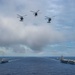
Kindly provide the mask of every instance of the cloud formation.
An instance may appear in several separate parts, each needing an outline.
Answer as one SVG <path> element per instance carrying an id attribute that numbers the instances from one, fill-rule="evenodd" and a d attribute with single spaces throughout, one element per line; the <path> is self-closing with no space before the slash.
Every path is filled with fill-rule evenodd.
<path id="1" fill-rule="evenodd" d="M 75 35 L 75 30 L 72 28 L 75 28 L 74 25 L 74 18 L 73 16 L 75 11 L 73 10 L 75 6 L 73 2 L 70 5 L 70 1 L 65 2 L 68 3 L 66 4 L 65 5 L 64 1 L 60 0 L 47 0 L 49 1 L 45 0 L 0 0 L 0 47 L 1 47 L 5 48 L 4 51 L 6 53 L 10 53 L 10 51 L 12 52 L 19 53 L 26 53 L 26 50 L 32 50 L 36 52 L 38 52 L 42 51 L 45 46 L 49 44 L 55 44 L 61 42 L 65 41 L 64 40 L 68 41 L 66 40 L 74 40 L 75 38 L 74 33 Z M 52 18 L 52 20 L 51 24 L 47 24 L 45 18 L 44 20 L 45 16 L 51 16 L 49 17 L 56 16 L 55 18 Z M 27 17 L 24 17 L 24 22 L 19 22 L 19 19 L 17 18 L 17 14 L 24 15 L 25 15 L 26 13 Z M 39 13 L 39 14 L 37 18 L 34 17 L 33 13 L 30 12 L 31 10 L 35 11 L 40 10 Z M 69 6 L 70 8 L 71 9 L 66 11 L 66 10 Z M 73 21 L 73 25 L 71 26 L 70 22 L 71 24 Z M 71 18 L 71 19 L 69 18 L 70 16 Z M 7 51 L 7 50 L 11 50 L 9 51 Z M 71 16 L 70 14 L 71 12 Z M 6 48 L 6 51 L 5 50 Z"/>
<path id="2" fill-rule="evenodd" d="M 17 22 L 19 21 L 14 21 L 14 19 L 13 18 L 9 18 L 5 17 L 7 18 L 4 17 L 3 20 L 1 17 L 0 30 L 0 37 L 1 35 L 0 40 L 0 45 L 3 46 L 10 46 L 14 44 L 16 44 L 14 45 L 18 44 L 22 45 L 20 44 L 26 45 L 33 50 L 38 51 L 42 50 L 42 47 L 46 46 L 47 44 L 61 42 L 59 41 L 64 41 L 62 39 L 64 38 L 63 35 L 64 34 L 60 34 L 62 33 L 56 30 L 51 26 L 47 24 L 39 25 L 35 26 L 37 25 L 31 24 L 29 26 L 29 24 L 25 26 L 24 24 Z"/>

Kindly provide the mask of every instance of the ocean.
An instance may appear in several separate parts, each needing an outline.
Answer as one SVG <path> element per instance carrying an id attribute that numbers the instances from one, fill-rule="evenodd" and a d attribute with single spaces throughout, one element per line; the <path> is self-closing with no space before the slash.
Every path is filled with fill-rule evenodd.
<path id="1" fill-rule="evenodd" d="M 9 60 L 9 62 L 8 63 L 0 64 L 0 75 L 75 75 L 75 65 L 61 63 L 59 60 L 58 61 L 56 57 L 12 57 L 8 58 L 10 57 L 6 58 L 8 57 L 5 58 Z M 73 58 L 69 58 L 71 59 L 75 59 L 74 56 Z"/>

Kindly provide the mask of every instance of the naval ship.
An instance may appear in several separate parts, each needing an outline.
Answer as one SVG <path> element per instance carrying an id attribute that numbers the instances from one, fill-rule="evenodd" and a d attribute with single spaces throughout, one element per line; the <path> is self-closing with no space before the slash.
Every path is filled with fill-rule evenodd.
<path id="1" fill-rule="evenodd" d="M 0 60 L 0 64 L 6 63 L 9 62 L 7 59 L 3 58 L 1 59 Z"/>
<path id="2" fill-rule="evenodd" d="M 75 60 L 68 59 L 64 59 L 64 57 L 62 55 L 60 59 L 61 63 L 71 64 L 75 64 Z"/>

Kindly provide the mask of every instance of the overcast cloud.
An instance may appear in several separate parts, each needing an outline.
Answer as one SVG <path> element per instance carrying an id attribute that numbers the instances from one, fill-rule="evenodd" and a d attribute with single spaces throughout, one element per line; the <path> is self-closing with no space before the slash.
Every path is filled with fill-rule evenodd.
<path id="1" fill-rule="evenodd" d="M 65 42 L 63 41 L 74 40 L 75 38 L 75 36 L 73 35 L 72 37 L 72 34 L 74 34 L 75 32 L 75 30 L 72 28 L 75 28 L 75 27 L 73 24 L 71 27 L 72 21 L 74 25 L 73 15 L 75 11 L 73 11 L 74 8 L 75 6 L 72 1 L 71 3 L 73 4 L 69 4 L 71 2 L 69 1 L 68 0 L 68 4 L 63 3 L 65 2 L 61 0 L 0 0 L 0 46 L 1 48 L 5 48 L 3 52 L 3 50 L 1 50 L 1 53 L 9 53 L 13 52 L 20 53 L 26 53 L 27 50 L 33 50 L 33 51 L 38 53 L 38 52 L 42 51 L 45 46 L 55 44 Z M 17 14 L 24 15 L 26 14 L 27 16 L 25 17 L 24 22 L 20 22 L 19 19 L 18 17 L 17 19 Z M 52 20 L 51 24 L 47 24 L 47 20 L 45 20 L 45 16 L 51 16 L 49 17 L 55 16 Z M 39 13 L 39 14 L 37 18 L 35 18 L 32 12 L 30 12 L 31 10 L 35 11 L 40 10 Z M 65 12 L 67 7 L 65 7 L 67 5 L 70 5 L 70 9 L 72 10 L 67 10 L 67 12 Z M 69 17 L 73 18 L 72 19 L 72 20 L 68 18 Z M 72 29 L 74 32 L 71 31 Z M 69 34 L 69 31 L 71 33 Z M 71 13 L 72 15 L 69 14 Z M 64 16 L 67 15 L 66 17 Z M 73 9 L 71 9 L 72 7 Z M 71 35 L 70 37 L 69 35 Z M 71 21 L 68 21 L 69 20 Z"/>

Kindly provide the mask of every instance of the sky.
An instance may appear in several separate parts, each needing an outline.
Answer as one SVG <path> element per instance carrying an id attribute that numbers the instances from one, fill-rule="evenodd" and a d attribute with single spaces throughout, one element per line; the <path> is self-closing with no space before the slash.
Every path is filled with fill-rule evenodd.
<path id="1" fill-rule="evenodd" d="M 36 57 L 43 56 L 62 56 L 60 55 L 69 56 L 75 56 L 75 0 L 0 0 L 0 56 L 33 56 L 38 56 Z M 18 14 L 24 16 L 24 22 L 20 22 L 18 17 L 17 14 Z M 40 10 L 37 17 L 34 17 L 33 13 L 29 11 L 38 11 L 36 10 Z M 45 19 L 45 16 L 51 17 L 52 18 L 51 23 L 47 23 L 47 19 Z M 26 16 L 23 15 L 28 15 Z M 56 17 L 53 17 L 54 16 Z"/>

